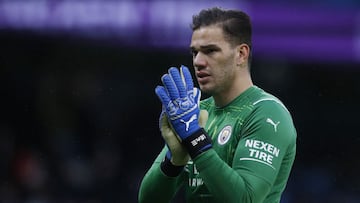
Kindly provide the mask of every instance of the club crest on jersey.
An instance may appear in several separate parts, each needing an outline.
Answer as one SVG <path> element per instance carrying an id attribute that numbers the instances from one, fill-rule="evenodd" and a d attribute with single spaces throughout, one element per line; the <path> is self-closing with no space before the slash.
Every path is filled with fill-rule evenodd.
<path id="1" fill-rule="evenodd" d="M 226 144 L 229 140 L 231 136 L 232 131 L 232 127 L 230 126 L 225 126 L 220 132 L 218 138 L 218 142 L 221 146 L 222 145 Z"/>

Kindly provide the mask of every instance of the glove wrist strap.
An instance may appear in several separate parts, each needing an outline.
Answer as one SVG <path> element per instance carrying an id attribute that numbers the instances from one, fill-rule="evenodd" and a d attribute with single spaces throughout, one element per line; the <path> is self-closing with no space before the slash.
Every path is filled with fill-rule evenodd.
<path id="1" fill-rule="evenodd" d="M 163 161 L 160 166 L 161 171 L 167 176 L 171 177 L 175 177 L 179 175 L 180 174 L 184 167 L 185 166 L 177 166 L 172 164 L 170 160 L 170 159 L 165 156 L 165 157 Z"/>
<path id="2" fill-rule="evenodd" d="M 193 159 L 202 153 L 206 151 L 212 147 L 212 143 L 210 138 L 207 134 L 205 130 L 202 128 L 201 128 L 185 139 L 183 141 L 184 146 L 186 147 L 191 158 Z"/>

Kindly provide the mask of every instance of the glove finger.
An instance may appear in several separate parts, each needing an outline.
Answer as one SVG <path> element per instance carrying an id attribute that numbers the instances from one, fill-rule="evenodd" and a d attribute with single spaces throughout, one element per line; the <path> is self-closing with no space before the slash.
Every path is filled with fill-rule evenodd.
<path id="1" fill-rule="evenodd" d="M 168 117 L 167 117 L 165 109 L 161 112 L 161 114 L 159 119 L 160 131 L 161 131 L 166 128 L 172 130 L 171 126 L 168 120 Z"/>
<path id="2" fill-rule="evenodd" d="M 193 98 L 193 102 L 199 105 L 200 105 L 201 93 L 200 89 L 199 89 L 195 87 L 193 89 L 193 96 L 192 94 Z"/>
<path id="3" fill-rule="evenodd" d="M 166 111 L 170 116 L 175 115 L 178 109 L 179 108 L 175 105 L 174 105 L 169 96 L 167 93 L 166 89 L 162 86 L 158 86 L 155 88 L 155 92 L 156 94 L 159 98 L 164 107 L 165 107 Z"/>
<path id="4" fill-rule="evenodd" d="M 182 65 L 181 65 L 180 69 L 181 75 L 182 78 L 185 83 L 186 89 L 188 91 L 193 91 L 194 83 L 193 85 L 193 80 L 191 74 L 189 70 L 186 66 Z"/>
<path id="5" fill-rule="evenodd" d="M 167 93 L 166 89 L 162 86 L 158 86 L 155 88 L 155 92 L 158 97 L 163 105 L 163 106 L 167 107 L 168 105 L 171 101 L 168 94 Z"/>
<path id="6" fill-rule="evenodd" d="M 200 110 L 199 119 L 199 124 L 201 127 L 205 127 L 206 123 L 208 119 L 208 112 L 205 110 Z"/>
<path id="7" fill-rule="evenodd" d="M 164 121 L 166 118 L 165 111 L 164 107 L 163 107 L 159 117 L 159 127 L 160 131 L 163 125 L 164 125 Z"/>
<path id="8" fill-rule="evenodd" d="M 177 88 L 178 92 L 180 96 L 180 98 L 185 98 L 187 95 L 187 89 L 186 89 L 184 81 L 183 81 L 179 71 L 177 68 L 173 67 L 172 66 L 169 70 L 169 73 L 175 84 Z"/>
<path id="9" fill-rule="evenodd" d="M 179 98 L 179 93 L 176 85 L 172 78 L 169 74 L 164 74 L 161 79 L 163 84 L 166 89 L 171 100 L 173 100 L 173 101 Z"/>

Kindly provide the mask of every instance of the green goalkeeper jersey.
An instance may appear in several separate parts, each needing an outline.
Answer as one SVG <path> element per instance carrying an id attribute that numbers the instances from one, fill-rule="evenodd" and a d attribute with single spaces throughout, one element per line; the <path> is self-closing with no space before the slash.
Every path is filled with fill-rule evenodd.
<path id="1" fill-rule="evenodd" d="M 178 177 L 168 177 L 160 171 L 160 163 L 164 158 L 167 148 L 162 150 L 145 176 L 141 184 L 139 195 L 139 202 L 169 202 L 181 186 L 185 186 L 186 201 L 196 203 L 206 202 L 231 203 L 263 202 L 270 203 L 280 202 L 281 195 L 286 185 L 296 155 L 296 131 L 290 114 L 284 105 L 276 98 L 256 86 L 252 86 L 227 105 L 221 108 L 216 107 L 212 97 L 201 101 L 201 109 L 206 109 L 209 113 L 209 118 L 204 129 L 212 139 L 212 148 L 188 162 Z"/>

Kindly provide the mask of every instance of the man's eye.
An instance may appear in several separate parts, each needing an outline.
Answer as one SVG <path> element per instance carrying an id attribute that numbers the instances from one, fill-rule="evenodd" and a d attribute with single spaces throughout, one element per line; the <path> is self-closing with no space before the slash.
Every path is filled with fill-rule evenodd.
<path id="1" fill-rule="evenodd" d="M 205 50 L 204 51 L 205 54 L 210 54 L 216 51 L 215 49 L 207 49 Z"/>
<path id="2" fill-rule="evenodd" d="M 198 51 L 192 50 L 191 53 L 194 58 L 198 53 Z"/>

